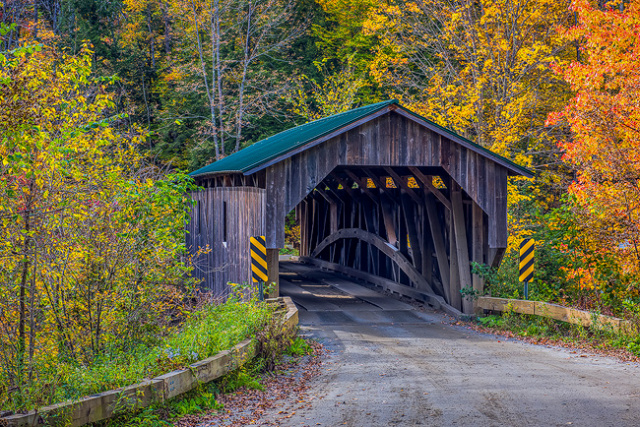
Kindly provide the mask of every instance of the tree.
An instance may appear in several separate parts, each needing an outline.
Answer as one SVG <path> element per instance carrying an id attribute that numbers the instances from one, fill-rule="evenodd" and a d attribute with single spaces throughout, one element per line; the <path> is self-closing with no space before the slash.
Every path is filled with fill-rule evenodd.
<path id="1" fill-rule="evenodd" d="M 640 127 L 640 72 L 638 68 L 640 61 L 640 1 L 634 0 L 624 3 L 610 3 L 601 10 L 584 0 L 575 0 L 571 6 L 578 18 L 576 25 L 564 29 L 562 34 L 568 41 L 580 44 L 581 61 L 561 62 L 556 63 L 556 72 L 570 85 L 574 95 L 564 109 L 550 115 L 548 125 L 568 125 L 571 136 L 561 141 L 559 145 L 565 152 L 563 160 L 575 170 L 576 178 L 569 190 L 585 210 L 583 219 L 600 247 L 594 249 L 616 254 L 626 271 L 636 276 L 640 273 Z"/>
<path id="2" fill-rule="evenodd" d="M 196 1 L 176 0 L 171 3 L 175 31 L 179 33 L 180 42 L 176 44 L 176 58 L 171 65 L 174 79 L 178 74 L 187 84 L 176 88 L 178 96 L 184 100 L 196 91 L 207 110 L 196 113 L 201 119 L 207 116 L 206 121 L 201 121 L 199 143 L 193 148 L 194 162 L 200 163 L 223 157 L 240 149 L 245 141 L 242 136 L 245 128 L 262 115 L 271 113 L 276 101 L 283 95 L 287 84 L 286 77 L 279 74 L 274 64 L 286 50 L 294 39 L 302 33 L 304 26 L 294 21 L 294 3 L 288 0 L 222 0 Z"/>
<path id="3" fill-rule="evenodd" d="M 55 370 L 58 357 L 84 364 L 111 348 L 133 346 L 151 328 L 161 327 L 169 309 L 179 303 L 191 285 L 184 244 L 184 223 L 190 202 L 186 192 L 192 188 L 188 177 L 177 173 L 166 176 L 160 171 L 144 162 L 137 148 L 144 140 L 144 133 L 122 133 L 118 128 L 122 116 L 111 114 L 114 107 L 113 96 L 107 92 L 105 79 L 98 81 L 91 77 L 93 52 L 85 45 L 78 56 L 59 53 L 49 46 L 35 45 L 0 53 L 0 294 L 0 388 L 16 388 L 17 395 L 27 400 L 30 390 L 22 387 L 44 370 Z"/>

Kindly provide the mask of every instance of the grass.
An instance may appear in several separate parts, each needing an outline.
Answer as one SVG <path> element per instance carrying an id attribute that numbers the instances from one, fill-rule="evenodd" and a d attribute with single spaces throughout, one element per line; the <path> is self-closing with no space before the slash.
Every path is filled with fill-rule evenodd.
<path id="1" fill-rule="evenodd" d="M 233 393 L 241 389 L 266 390 L 261 380 L 261 374 L 267 371 L 265 361 L 258 357 L 218 380 L 207 384 L 203 384 L 197 389 L 173 399 L 166 403 L 145 408 L 134 414 L 124 414 L 116 418 L 104 421 L 95 425 L 102 427 L 161 427 L 173 425 L 173 421 L 188 415 L 195 415 L 208 412 L 221 410 L 225 407 L 215 399 L 217 395 Z M 303 338 L 297 337 L 291 340 L 291 345 L 284 349 L 282 353 L 297 358 L 314 353 L 312 348 Z"/>
<path id="2" fill-rule="evenodd" d="M 617 333 L 609 329 L 589 328 L 539 316 L 519 314 L 512 312 L 505 312 L 500 315 L 491 315 L 477 318 L 478 324 L 484 327 L 503 332 L 510 332 L 519 337 L 532 339 L 536 341 L 548 341 L 562 343 L 580 347 L 586 345 L 592 348 L 602 350 L 625 350 L 635 357 L 640 357 L 640 335 L 630 335 Z"/>
<path id="3" fill-rule="evenodd" d="M 254 336 L 269 322 L 274 310 L 265 303 L 243 302 L 231 300 L 223 304 L 206 306 L 196 312 L 181 325 L 173 328 L 149 343 L 142 343 L 126 350 L 107 350 L 90 364 L 84 365 L 53 359 L 45 361 L 45 367 L 30 389 L 18 399 L 10 393 L 0 395 L 0 409 L 14 411 L 27 410 L 137 383 L 146 378 L 151 378 L 182 367 L 232 347 L 248 337 Z M 24 402 L 17 408 L 15 402 Z"/>

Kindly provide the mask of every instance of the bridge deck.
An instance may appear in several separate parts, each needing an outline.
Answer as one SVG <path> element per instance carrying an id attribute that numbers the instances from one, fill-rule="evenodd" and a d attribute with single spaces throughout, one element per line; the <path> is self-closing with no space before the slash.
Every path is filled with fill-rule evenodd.
<path id="1" fill-rule="evenodd" d="M 326 272 L 312 266 L 291 262 L 280 262 L 280 289 L 281 295 L 291 297 L 299 308 L 301 321 L 305 324 L 328 323 L 417 323 L 432 322 L 432 318 L 424 313 L 416 310 L 412 305 L 384 295 L 369 288 L 360 283 L 335 273 Z"/>

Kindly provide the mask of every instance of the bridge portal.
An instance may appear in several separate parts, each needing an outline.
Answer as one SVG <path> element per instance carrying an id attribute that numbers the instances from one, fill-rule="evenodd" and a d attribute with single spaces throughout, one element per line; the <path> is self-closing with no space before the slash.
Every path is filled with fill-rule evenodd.
<path id="1" fill-rule="evenodd" d="M 249 236 L 266 235 L 269 280 L 278 283 L 278 252 L 285 244 L 284 227 L 286 215 L 294 209 L 301 231 L 300 260 L 353 276 L 438 306 L 446 305 L 465 312 L 473 311 L 473 300 L 463 298 L 461 290 L 483 291 L 482 279 L 471 274 L 472 261 L 498 267 L 507 245 L 507 177 L 517 175 L 532 177 L 532 172 L 416 114 L 392 100 L 359 108 L 302 125 L 273 136 L 191 173 L 203 190 L 192 194 L 196 203 L 188 226 L 187 243 L 192 250 L 208 245 L 211 250 L 198 264 L 194 275 L 203 280 L 203 286 L 217 293 L 227 293 L 227 282 L 250 282 Z"/>

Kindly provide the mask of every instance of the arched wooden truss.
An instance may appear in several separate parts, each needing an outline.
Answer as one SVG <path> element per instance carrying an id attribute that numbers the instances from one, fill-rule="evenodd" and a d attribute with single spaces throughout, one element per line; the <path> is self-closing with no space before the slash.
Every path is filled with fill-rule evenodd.
<path id="1" fill-rule="evenodd" d="M 393 261 L 398 267 L 418 289 L 428 294 L 435 295 L 432 285 L 426 279 L 401 252 L 400 250 L 379 236 L 361 229 L 351 228 L 349 229 L 341 229 L 326 237 L 314 250 L 310 256 L 314 258 L 318 257 L 325 249 L 343 239 L 356 239 L 362 242 L 373 246 Z"/>

